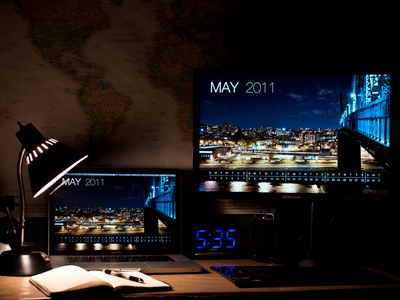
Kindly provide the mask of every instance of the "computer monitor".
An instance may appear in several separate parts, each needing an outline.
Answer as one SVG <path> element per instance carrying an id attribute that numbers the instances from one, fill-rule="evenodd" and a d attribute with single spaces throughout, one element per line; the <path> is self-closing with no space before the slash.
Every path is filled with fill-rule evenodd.
<path id="1" fill-rule="evenodd" d="M 326 197 L 352 199 L 379 199 L 388 197 L 389 190 L 391 159 L 390 111 L 391 75 L 386 73 L 378 74 L 270 74 L 265 70 L 195 69 L 194 74 L 194 173 L 196 194 L 203 198 L 288 199 L 312 199 Z"/>

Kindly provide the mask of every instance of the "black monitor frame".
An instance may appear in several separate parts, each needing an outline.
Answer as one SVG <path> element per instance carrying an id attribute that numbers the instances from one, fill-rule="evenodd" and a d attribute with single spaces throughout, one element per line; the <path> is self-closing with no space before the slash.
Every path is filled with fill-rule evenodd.
<path id="1" fill-rule="evenodd" d="M 154 240 L 153 236 L 157 236 L 159 233 L 146 232 L 146 217 L 144 226 L 145 232 L 142 234 L 126 234 L 135 237 L 140 237 L 139 241 L 128 242 L 123 240 L 108 241 L 73 241 L 73 243 L 84 243 L 90 246 L 78 251 L 71 248 L 62 249 L 57 248 L 58 241 L 54 235 L 57 230 L 55 225 L 52 221 L 55 215 L 55 207 L 57 199 L 57 191 L 53 192 L 50 197 L 49 214 L 49 254 L 53 255 L 72 254 L 80 253 L 81 254 L 110 254 L 114 253 L 135 254 L 161 253 L 163 248 L 170 253 L 181 253 L 181 224 L 182 220 L 181 215 L 181 201 L 180 197 L 181 193 L 180 175 L 180 171 L 176 169 L 165 169 L 153 168 L 149 169 L 141 168 L 115 167 L 89 167 L 73 169 L 60 180 L 60 184 L 65 177 L 71 177 L 71 174 L 76 174 L 73 176 L 79 178 L 80 182 L 90 185 L 86 190 L 86 194 L 91 194 L 90 189 L 94 189 L 107 182 L 108 178 L 104 176 L 104 183 L 101 174 L 119 174 L 122 176 L 136 174 L 142 174 L 150 178 L 153 174 L 160 175 L 167 175 L 175 178 L 175 216 L 171 219 L 175 218 L 174 222 L 170 224 L 169 230 L 172 230 L 172 240 Z M 93 246 L 94 243 L 107 244 L 114 243 L 123 245 L 126 244 L 131 244 L 135 247 L 131 249 L 124 247 L 120 249 L 108 249 L 104 247 L 100 250 L 96 250 Z M 91 235 L 98 238 L 98 236 L 89 232 L 87 236 Z M 149 242 L 142 239 L 149 237 Z M 142 184 L 138 186 L 142 189 Z M 85 238 L 86 234 L 81 236 Z M 60 186 L 61 189 L 66 187 Z M 109 177 L 111 179 L 117 177 Z M 95 174 L 98 176 L 91 176 Z M 143 206 L 145 200 L 143 199 Z"/>
<path id="2" fill-rule="evenodd" d="M 328 186 L 331 191 L 322 193 L 318 191 L 314 193 L 270 192 L 264 193 L 255 192 L 208 191 L 200 190 L 201 175 L 205 173 L 200 167 L 199 143 L 200 133 L 200 117 L 201 90 L 200 81 L 202 77 L 208 75 L 220 77 L 222 80 L 226 74 L 230 78 L 236 74 L 251 74 L 250 77 L 266 75 L 270 74 L 259 70 L 207 69 L 194 69 L 194 88 L 193 145 L 193 156 L 194 192 L 197 199 L 202 202 L 207 201 L 215 202 L 228 199 L 233 200 L 253 202 L 281 202 L 281 200 L 298 200 L 303 199 L 312 201 L 317 199 L 348 200 L 379 200 L 389 198 L 390 192 L 390 165 L 378 172 L 379 181 L 380 183 L 376 184 L 376 178 L 370 178 L 369 176 L 375 177 L 377 174 L 370 174 L 370 172 L 359 172 L 362 170 L 331 170 L 317 171 L 297 170 L 294 172 L 287 171 L 283 169 L 276 172 L 265 167 L 260 174 L 260 169 L 248 167 L 246 173 L 236 173 L 230 170 L 218 168 L 212 170 L 214 173 L 212 178 L 222 182 L 226 182 L 228 178 L 236 177 L 233 181 L 241 181 L 240 176 L 247 179 L 253 176 L 257 177 L 255 181 L 260 180 L 260 176 L 269 178 L 263 180 L 271 182 L 273 178 L 274 184 L 279 185 L 283 182 L 298 182 L 301 184 L 315 184 L 318 189 L 326 183 L 326 178 L 337 182 L 330 182 Z M 214 91 L 232 93 L 237 86 L 235 88 L 236 81 L 231 85 L 224 86 L 223 79 L 220 85 L 213 83 Z M 365 190 L 365 183 L 378 186 L 378 191 L 371 193 Z M 267 92 L 271 86 L 258 84 L 257 89 L 263 89 Z M 392 147 L 392 143 L 387 150 L 390 155 Z M 380 191 L 381 182 L 386 186 Z M 312 74 L 298 74 L 294 76 L 308 75 Z M 357 74 L 357 72 L 352 72 L 348 74 Z M 251 84 L 246 87 L 251 89 Z M 285 181 L 290 177 L 290 181 Z M 339 182 L 336 181 L 340 178 Z"/>

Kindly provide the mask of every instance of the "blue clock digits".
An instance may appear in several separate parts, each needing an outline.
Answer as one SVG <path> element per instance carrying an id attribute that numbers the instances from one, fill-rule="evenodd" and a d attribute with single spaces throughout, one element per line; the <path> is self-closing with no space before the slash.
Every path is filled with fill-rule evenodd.
<path id="1" fill-rule="evenodd" d="M 224 230 L 220 229 L 213 230 L 209 232 L 206 230 L 201 229 L 196 232 L 196 239 L 199 243 L 197 244 L 196 249 L 203 249 L 208 248 L 207 245 L 211 245 L 211 249 L 220 249 L 222 248 L 231 249 L 235 248 L 236 242 L 234 235 L 236 229 L 227 229 L 224 235 Z"/>
<path id="2" fill-rule="evenodd" d="M 231 245 L 227 245 L 226 248 L 234 248 L 236 243 L 236 241 L 234 237 L 229 237 L 230 232 L 231 233 L 235 233 L 236 231 L 236 229 L 228 229 L 226 233 L 226 240 L 230 241 L 231 243 Z"/>
<path id="3" fill-rule="evenodd" d="M 202 245 L 200 246 L 196 246 L 196 249 L 201 249 L 205 248 L 206 244 L 206 240 L 205 238 L 201 238 L 200 235 L 202 233 L 206 232 L 206 230 L 198 230 L 196 236 L 196 240 L 201 241 L 202 243 Z"/>
<path id="4" fill-rule="evenodd" d="M 223 230 L 215 230 L 215 233 L 219 233 L 219 237 L 215 237 L 214 240 L 215 241 L 217 241 L 217 245 L 212 246 L 213 249 L 217 249 L 221 248 L 222 244 L 223 234 Z"/>

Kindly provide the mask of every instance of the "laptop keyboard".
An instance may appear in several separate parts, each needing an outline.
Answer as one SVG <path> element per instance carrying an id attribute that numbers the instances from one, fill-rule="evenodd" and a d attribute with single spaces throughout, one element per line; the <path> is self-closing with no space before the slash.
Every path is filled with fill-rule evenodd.
<path id="1" fill-rule="evenodd" d="M 84 263 L 97 262 L 95 263 L 102 262 L 162 262 L 175 261 L 170 256 L 166 255 L 149 255 L 141 256 L 125 255 L 127 256 L 121 255 L 123 256 L 67 256 L 68 263 Z"/>

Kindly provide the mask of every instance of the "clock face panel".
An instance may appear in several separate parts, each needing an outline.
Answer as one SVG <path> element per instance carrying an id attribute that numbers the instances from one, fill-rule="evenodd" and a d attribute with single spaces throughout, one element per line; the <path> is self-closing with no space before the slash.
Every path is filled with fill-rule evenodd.
<path id="1" fill-rule="evenodd" d="M 198 255 L 236 255 L 244 255 L 245 249 L 247 232 L 242 228 L 234 226 L 224 225 L 211 225 L 196 225 L 192 231 L 192 252 Z"/>

